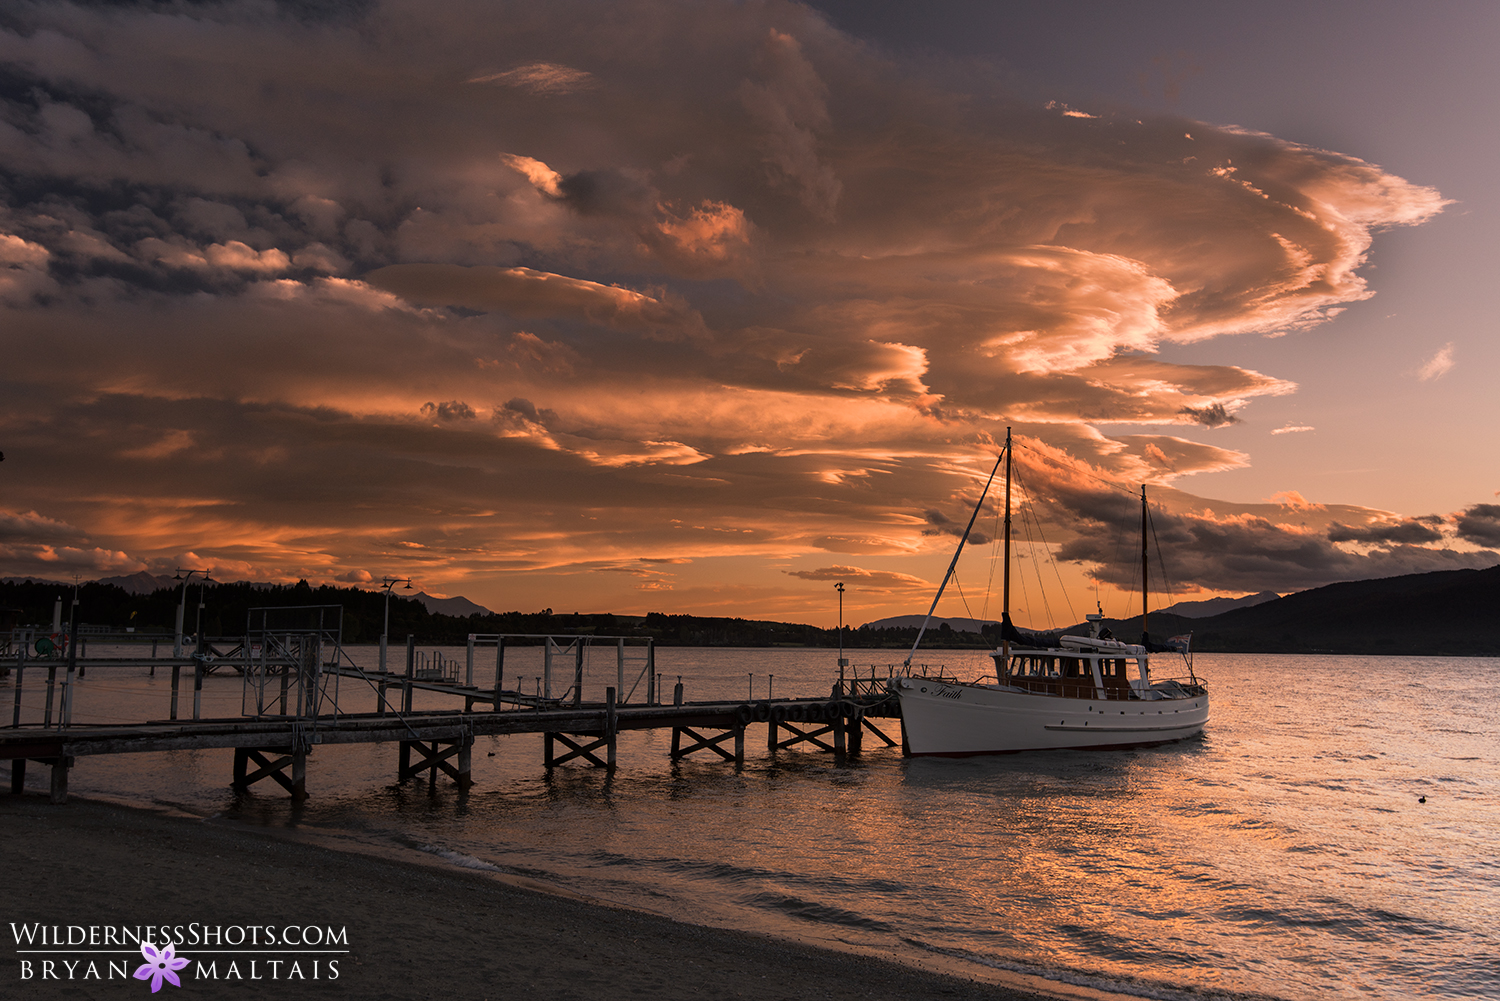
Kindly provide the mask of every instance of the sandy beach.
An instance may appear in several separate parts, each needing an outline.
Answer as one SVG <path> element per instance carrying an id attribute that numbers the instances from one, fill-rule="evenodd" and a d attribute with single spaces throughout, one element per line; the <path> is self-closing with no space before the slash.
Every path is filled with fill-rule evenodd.
<path id="1" fill-rule="evenodd" d="M 267 988 L 284 997 L 356 996 L 369 999 L 462 999 L 626 997 L 775 999 L 940 998 L 946 1001 L 1033 1001 L 1038 995 L 880 961 L 727 930 L 701 927 L 567 896 L 565 887 L 549 894 L 488 874 L 337 851 L 224 821 L 191 819 L 75 798 L 63 807 L 32 794 L 0 797 L 4 877 L 0 885 L 5 937 L 0 995 L 10 998 L 117 998 L 151 993 L 148 983 L 106 974 L 106 959 L 139 967 L 140 955 L 47 954 L 15 939 L 18 928 L 90 929 L 98 941 L 110 927 L 169 926 L 180 937 L 219 928 L 221 951 L 178 949 L 197 964 L 182 971 L 184 996 L 247 997 Z M 334 930 L 334 950 L 300 955 L 230 952 L 226 946 L 250 927 L 314 939 Z M 77 964 L 51 967 L 54 979 L 41 976 L 43 960 Z M 217 979 L 193 975 L 211 959 Z M 91 958 L 104 979 L 85 979 Z"/>

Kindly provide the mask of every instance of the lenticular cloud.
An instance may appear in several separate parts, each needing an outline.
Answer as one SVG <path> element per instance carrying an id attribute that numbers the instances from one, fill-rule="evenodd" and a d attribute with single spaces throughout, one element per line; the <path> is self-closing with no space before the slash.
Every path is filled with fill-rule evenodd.
<path id="1" fill-rule="evenodd" d="M 1180 365 L 1153 356 L 1160 343 L 1312 326 L 1371 293 L 1358 271 L 1377 228 L 1419 223 L 1442 209 L 1440 195 L 1355 159 L 1244 131 L 1035 105 L 886 58 L 795 4 L 640 1 L 607 5 L 379 2 L 308 18 L 246 0 L 198 7 L 21 5 L 0 30 L 0 55 L 14 74 L 0 115 L 0 310 L 18 413 L 2 426 L 21 454 L 54 455 L 56 476 L 20 489 L 17 506 L 82 526 L 72 550 L 128 552 L 144 566 L 191 545 L 214 547 L 264 574 L 335 578 L 405 539 L 424 550 L 422 571 L 451 580 L 624 556 L 675 558 L 820 549 L 907 554 L 927 546 L 922 515 L 960 492 L 1008 423 L 1109 476 L 1177 477 L 1247 462 L 1245 455 L 1170 436 L 1106 438 L 1097 426 L 1225 424 L 1260 396 L 1293 391 L 1287 381 L 1232 364 Z M 436 400 L 462 405 L 461 419 L 432 420 Z M 191 441 L 192 447 L 152 453 L 150 441 Z M 440 497 L 410 486 L 442 480 Z"/>

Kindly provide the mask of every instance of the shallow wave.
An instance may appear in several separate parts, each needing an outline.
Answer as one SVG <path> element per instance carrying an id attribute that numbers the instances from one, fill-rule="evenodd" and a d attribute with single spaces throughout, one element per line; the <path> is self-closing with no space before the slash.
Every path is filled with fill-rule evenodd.
<path id="1" fill-rule="evenodd" d="M 782 894 L 763 892 L 746 896 L 743 900 L 750 905 L 779 912 L 799 919 L 869 931 L 893 933 L 899 929 L 889 923 L 845 909 Z"/>
<path id="2" fill-rule="evenodd" d="M 1061 983 L 1114 993 L 1152 999 L 1156 1001 L 1287 1001 L 1279 996 L 1260 993 L 1213 990 L 1197 990 L 1168 985 L 1139 978 L 1109 977 L 1074 969 L 1054 968 L 977 954 L 964 950 L 938 946 L 904 936 L 902 941 L 920 950 L 988 967 Z"/>

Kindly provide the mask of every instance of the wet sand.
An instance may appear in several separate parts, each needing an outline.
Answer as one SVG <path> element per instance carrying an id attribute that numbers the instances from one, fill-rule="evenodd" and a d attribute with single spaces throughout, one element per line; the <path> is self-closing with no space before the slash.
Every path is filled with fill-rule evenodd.
<path id="1" fill-rule="evenodd" d="M 150 994 L 149 984 L 134 980 L 84 980 L 82 964 L 69 979 L 42 980 L 39 965 L 43 959 L 80 961 L 80 955 L 19 955 L 11 923 L 88 926 L 186 925 L 347 928 L 347 955 L 282 956 L 273 981 L 267 955 L 213 954 L 182 945 L 182 956 L 216 963 L 219 980 L 195 979 L 187 968 L 181 996 L 249 998 L 267 990 L 283 998 L 354 996 L 363 999 L 589 999 L 631 997 L 662 999 L 941 999 L 945 1001 L 1036 1001 L 1038 995 L 857 955 L 826 951 L 748 933 L 701 927 L 567 896 L 565 887 L 528 888 L 523 881 L 428 864 L 343 852 L 217 819 L 199 820 L 77 799 L 59 807 L 34 794 L 16 797 L 0 792 L 0 996 L 19 999 L 142 997 Z M 141 958 L 123 953 L 109 957 L 137 968 Z M 31 960 L 32 977 L 23 981 L 21 959 Z M 288 979 L 293 958 L 304 980 Z M 176 988 L 163 984 L 161 998 L 176 997 Z M 241 980 L 226 979 L 232 961 Z M 249 980 L 251 958 L 261 979 Z"/>

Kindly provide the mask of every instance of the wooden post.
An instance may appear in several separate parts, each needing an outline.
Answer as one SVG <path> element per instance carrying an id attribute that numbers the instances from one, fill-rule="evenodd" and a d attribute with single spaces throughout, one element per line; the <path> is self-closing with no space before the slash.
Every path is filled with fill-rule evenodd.
<path id="1" fill-rule="evenodd" d="M 624 693 L 625 671 L 625 646 L 624 639 L 622 638 L 617 641 L 617 684 L 616 689 L 618 693 Z"/>
<path id="2" fill-rule="evenodd" d="M 503 636 L 497 639 L 497 649 L 496 666 L 492 709 L 497 712 L 502 710 L 502 703 L 501 699 L 505 652 L 505 640 Z"/>
<path id="3" fill-rule="evenodd" d="M 614 769 L 616 765 L 617 723 L 617 690 L 612 687 L 606 687 L 606 718 L 605 735 L 608 741 L 607 746 L 607 765 L 608 769 Z M 621 646 L 623 650 L 623 640 Z"/>
<path id="4" fill-rule="evenodd" d="M 553 767 L 554 755 L 554 741 L 553 734 L 549 732 L 544 734 L 544 767 L 550 769 Z"/>
<path id="5" fill-rule="evenodd" d="M 544 668 L 543 677 L 540 682 L 543 690 L 540 694 L 550 701 L 552 693 L 552 655 L 555 644 L 550 636 L 544 639 Z"/>
<path id="6" fill-rule="evenodd" d="M 672 731 L 672 736 L 670 756 L 671 760 L 676 761 L 680 756 L 680 744 L 681 732 L 680 728 L 674 727 Z"/>
<path id="7" fill-rule="evenodd" d="M 474 738 L 472 734 L 466 733 L 460 737 L 460 748 L 457 755 L 458 761 L 457 765 L 458 775 L 457 783 L 460 793 L 465 793 L 472 787 L 471 768 L 471 755 Z"/>
<path id="8" fill-rule="evenodd" d="M 768 753 L 773 754 L 777 751 L 779 725 L 774 715 L 773 709 L 767 725 L 768 727 L 767 735 L 768 747 Z M 770 700 L 768 698 L 768 709 L 771 709 L 770 704 Z"/>
<path id="9" fill-rule="evenodd" d="M 377 705 L 376 710 L 378 715 L 382 717 L 386 715 L 387 711 L 387 701 L 386 697 L 387 687 L 387 682 L 383 676 L 377 683 Z"/>
<path id="10" fill-rule="evenodd" d="M 654 651 L 654 638 L 648 638 L 646 655 L 647 661 L 648 689 L 647 704 L 659 704 L 660 695 L 659 680 L 655 672 Z"/>
<path id="11" fill-rule="evenodd" d="M 584 640 L 580 637 L 574 640 L 575 654 L 575 668 L 573 698 L 573 704 L 576 708 L 581 705 L 582 697 L 584 666 Z"/>
<path id="12" fill-rule="evenodd" d="M 436 761 L 438 754 L 438 741 L 432 741 L 428 747 L 428 759 L 431 763 L 428 768 L 429 775 L 428 782 L 428 793 L 429 797 L 435 795 L 436 776 L 439 770 Z"/>
<path id="13" fill-rule="evenodd" d="M 70 662 L 64 670 L 64 676 L 60 692 L 58 720 L 59 729 L 69 726 L 71 722 L 73 675 L 74 665 Z"/>
<path id="14" fill-rule="evenodd" d="M 201 715 L 201 701 L 204 671 L 203 661 L 199 658 L 195 658 L 194 669 L 193 720 L 199 720 Z"/>
<path id="15" fill-rule="evenodd" d="M 408 714 L 412 712 L 413 694 L 413 683 L 415 672 L 415 639 L 414 635 L 409 634 L 407 638 L 407 650 L 403 700 L 403 712 Z"/>
<path id="16" fill-rule="evenodd" d="M 243 791 L 246 787 L 245 781 L 248 763 L 248 753 L 245 748 L 235 747 L 234 751 L 232 781 L 232 789 Z"/>
<path id="17" fill-rule="evenodd" d="M 681 680 L 681 676 L 679 676 L 674 691 L 674 705 L 679 706 L 683 704 L 684 698 L 684 693 L 683 684 Z"/>
<path id="18" fill-rule="evenodd" d="M 864 722 L 862 709 L 856 708 L 848 721 L 851 728 L 848 749 L 850 756 L 858 757 L 862 752 Z"/>
<path id="19" fill-rule="evenodd" d="M 16 680 L 14 694 L 13 727 L 20 727 L 22 700 L 22 685 L 26 660 L 26 648 L 24 643 L 17 652 Z"/>
<path id="20" fill-rule="evenodd" d="M 846 743 L 847 735 L 846 718 L 843 713 L 841 704 L 844 692 L 844 680 L 843 676 L 844 668 L 841 661 L 840 670 L 840 680 L 836 682 L 833 691 L 835 704 L 840 706 L 840 712 L 832 721 L 835 754 L 840 755 L 846 753 Z"/>
<path id="21" fill-rule="evenodd" d="M 466 662 L 466 678 L 465 683 L 466 687 L 473 687 L 474 681 L 474 667 L 475 639 L 473 634 L 469 634 L 467 643 Z"/>
<path id="22" fill-rule="evenodd" d="M 180 664 L 174 663 L 172 667 L 170 707 L 169 719 L 174 720 L 178 719 L 178 707 L 180 676 Z"/>
<path id="23" fill-rule="evenodd" d="M 61 805 L 67 803 L 68 791 L 68 772 L 71 759 L 64 756 L 60 756 L 52 761 L 50 799 L 53 804 Z"/>
<path id="24" fill-rule="evenodd" d="M 11 766 L 11 791 L 13 795 L 21 795 L 24 791 L 27 759 L 23 758 L 12 759 Z"/>
<path id="25" fill-rule="evenodd" d="M 410 742 L 404 740 L 399 743 L 398 760 L 398 781 L 402 781 L 408 776 L 410 761 Z"/>
<path id="26" fill-rule="evenodd" d="M 56 664 L 49 664 L 43 723 L 44 727 L 50 726 L 51 722 L 54 694 L 54 688 L 56 680 Z"/>
<path id="27" fill-rule="evenodd" d="M 300 745 L 293 749 L 292 773 L 291 777 L 292 783 L 291 795 L 294 801 L 302 801 L 308 798 L 306 787 L 306 752 Z"/>

